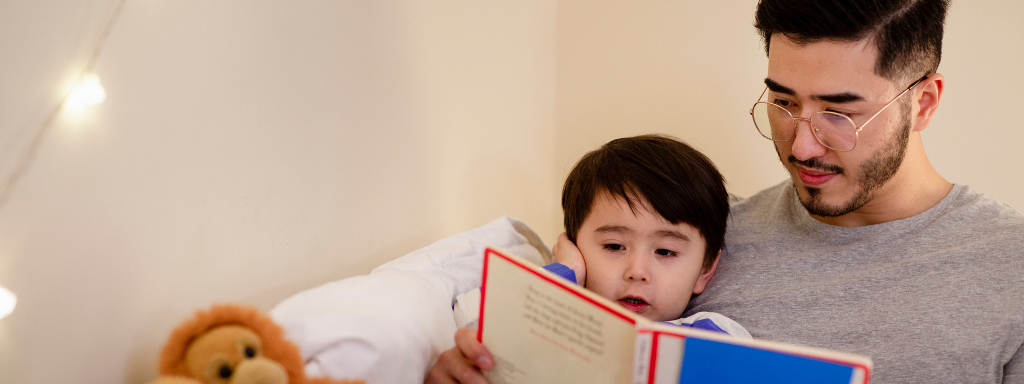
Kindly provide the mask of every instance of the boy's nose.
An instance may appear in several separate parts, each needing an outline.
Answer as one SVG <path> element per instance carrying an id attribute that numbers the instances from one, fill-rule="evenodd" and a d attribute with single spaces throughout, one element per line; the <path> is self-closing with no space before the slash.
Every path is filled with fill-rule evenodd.
<path id="1" fill-rule="evenodd" d="M 625 280 L 633 282 L 647 282 L 650 278 L 646 257 L 640 254 L 634 253 L 629 255 L 629 263 L 627 266 L 624 276 Z"/>

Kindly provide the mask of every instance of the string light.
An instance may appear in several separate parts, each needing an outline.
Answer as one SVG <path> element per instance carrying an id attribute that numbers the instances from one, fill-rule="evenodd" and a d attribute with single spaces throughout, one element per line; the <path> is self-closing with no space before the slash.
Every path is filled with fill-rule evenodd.
<path id="1" fill-rule="evenodd" d="M 62 98 L 62 102 L 55 105 L 44 121 L 29 132 L 30 140 L 20 151 L 9 173 L 0 177 L 6 177 L 6 180 L 0 179 L 0 209 L 4 206 L 10 197 L 12 189 L 16 186 L 22 175 L 34 158 L 48 130 L 61 114 L 62 110 L 67 112 L 82 113 L 87 105 L 93 105 L 103 102 L 106 97 L 106 93 L 98 77 L 93 74 L 93 70 L 108 36 L 125 5 L 127 0 L 109 0 L 111 5 L 110 11 L 90 47 L 90 54 L 86 63 L 79 73 L 83 74 L 73 89 Z"/>
<path id="2" fill-rule="evenodd" d="M 9 290 L 1 286 L 0 287 L 0 320 L 6 317 L 12 313 L 17 303 L 17 298 L 15 294 Z"/>
<path id="3" fill-rule="evenodd" d="M 26 147 L 21 150 L 18 159 L 9 175 L 0 186 L 0 209 L 6 203 L 12 188 L 16 183 L 33 158 L 48 129 L 61 109 L 82 111 L 85 107 L 100 104 L 106 99 L 106 92 L 101 83 L 99 77 L 92 72 L 108 36 L 123 8 L 127 0 L 109 0 L 111 4 L 110 11 L 98 34 L 91 45 L 91 53 L 86 64 L 82 70 L 83 75 L 73 89 L 65 96 L 63 104 L 58 103 L 44 121 L 31 134 L 32 138 Z M 0 320 L 12 314 L 17 304 L 17 297 L 13 292 L 0 285 Z"/>
<path id="4" fill-rule="evenodd" d="M 65 101 L 65 108 L 73 112 L 82 112 L 86 107 L 96 105 L 102 103 L 106 98 L 106 92 L 99 78 L 96 74 L 87 74 L 77 83 Z"/>

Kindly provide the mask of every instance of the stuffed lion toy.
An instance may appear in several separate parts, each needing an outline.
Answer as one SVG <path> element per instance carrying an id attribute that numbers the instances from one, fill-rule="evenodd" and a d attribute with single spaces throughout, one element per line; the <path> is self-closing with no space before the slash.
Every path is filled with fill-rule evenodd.
<path id="1" fill-rule="evenodd" d="M 159 365 L 160 378 L 150 384 L 364 384 L 364 381 L 339 381 L 326 378 L 305 378 L 302 359 L 297 347 L 285 338 L 283 331 L 272 319 L 253 308 L 231 305 L 216 305 L 205 311 L 198 311 L 193 318 L 182 324 L 173 331 L 161 354 Z"/>

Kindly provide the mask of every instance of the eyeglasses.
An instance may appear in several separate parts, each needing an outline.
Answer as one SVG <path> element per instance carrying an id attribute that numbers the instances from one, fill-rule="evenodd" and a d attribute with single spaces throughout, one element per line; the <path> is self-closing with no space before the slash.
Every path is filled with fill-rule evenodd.
<path id="1" fill-rule="evenodd" d="M 811 126 L 811 131 L 818 142 L 825 147 L 838 151 L 849 151 L 855 148 L 859 133 L 862 129 L 883 111 L 918 84 L 928 77 L 923 77 L 910 85 L 902 92 L 891 100 L 863 124 L 858 127 L 849 117 L 840 113 L 829 111 L 821 111 L 813 113 L 809 118 L 794 117 L 788 109 L 775 103 L 760 101 L 768 90 L 767 86 L 750 111 L 755 127 L 762 136 L 774 142 L 785 142 L 793 139 L 798 125 L 800 121 L 806 121 Z"/>

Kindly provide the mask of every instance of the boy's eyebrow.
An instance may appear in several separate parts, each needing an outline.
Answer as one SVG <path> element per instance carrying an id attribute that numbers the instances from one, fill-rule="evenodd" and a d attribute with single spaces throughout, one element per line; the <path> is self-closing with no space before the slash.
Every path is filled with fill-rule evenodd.
<path id="1" fill-rule="evenodd" d="M 595 232 L 602 233 L 606 233 L 610 232 L 615 233 L 630 233 L 634 231 L 624 226 L 612 225 L 606 225 L 600 227 L 595 230 Z"/>
<path id="2" fill-rule="evenodd" d="M 690 241 L 690 238 L 684 234 L 678 231 L 672 230 L 660 230 L 656 232 L 656 236 L 663 237 L 670 237 L 679 239 L 685 241 Z"/>
<path id="3" fill-rule="evenodd" d="M 628 227 L 615 225 L 606 225 L 595 229 L 595 232 L 600 233 L 633 233 L 634 231 Z M 660 237 L 667 237 L 676 238 L 685 241 L 690 241 L 691 239 L 686 235 L 681 232 L 674 230 L 660 230 L 655 232 L 655 236 Z"/>
<path id="4" fill-rule="evenodd" d="M 811 99 L 837 104 L 855 102 L 865 100 L 859 95 L 848 92 L 842 92 L 844 93 L 820 95 L 810 95 Z M 773 92 L 792 96 L 796 96 L 796 92 L 790 88 L 782 85 L 775 81 L 769 78 L 765 78 L 764 82 L 768 88 Z"/>

